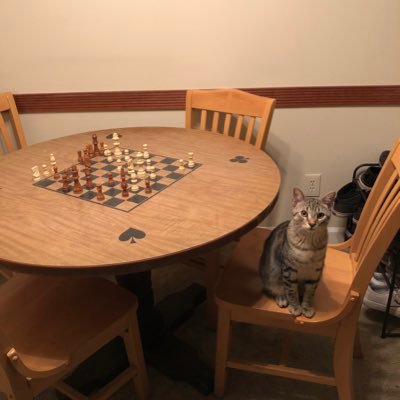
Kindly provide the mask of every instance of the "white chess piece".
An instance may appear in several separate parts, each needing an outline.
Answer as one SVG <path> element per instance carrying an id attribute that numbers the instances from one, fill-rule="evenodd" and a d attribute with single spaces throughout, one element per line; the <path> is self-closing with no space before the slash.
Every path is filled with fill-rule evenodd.
<path id="1" fill-rule="evenodd" d="M 51 153 L 50 156 L 50 163 L 52 166 L 52 167 L 56 166 L 56 161 L 55 157 L 53 153 Z"/>
<path id="2" fill-rule="evenodd" d="M 137 164 L 138 168 L 137 173 L 138 177 L 143 178 L 146 174 L 146 172 L 143 167 L 144 161 L 143 159 L 139 159 L 138 161 L 137 159 Z"/>
<path id="3" fill-rule="evenodd" d="M 35 165 L 31 168 L 32 172 L 32 177 L 34 182 L 35 182 L 39 181 L 41 177 L 40 178 L 40 174 L 39 167 Z"/>
<path id="4" fill-rule="evenodd" d="M 48 168 L 46 164 L 42 164 L 43 176 L 44 176 L 46 177 L 50 175 L 50 171 L 49 173 Z"/>
<path id="5" fill-rule="evenodd" d="M 112 136 L 112 140 L 114 141 L 118 141 L 119 140 L 119 136 L 117 132 L 113 132 Z"/>
<path id="6" fill-rule="evenodd" d="M 147 144 L 143 144 L 143 158 L 148 159 L 150 156 L 148 150 L 148 146 Z"/>
<path id="7" fill-rule="evenodd" d="M 135 183 L 137 182 L 137 178 L 136 173 L 135 174 L 134 172 L 130 174 L 131 183 Z"/>
<path id="8" fill-rule="evenodd" d="M 155 167 L 153 166 L 149 167 L 151 168 L 150 178 L 151 180 L 155 180 L 157 177 L 156 173 L 155 172 Z"/>
<path id="9" fill-rule="evenodd" d="M 136 171 L 134 171 L 133 159 L 129 159 L 128 164 L 128 173 L 130 174 Z"/>
<path id="10" fill-rule="evenodd" d="M 108 157 L 111 153 L 112 152 L 108 149 L 108 145 L 106 144 L 103 145 L 104 151 L 104 156 Z"/>
<path id="11" fill-rule="evenodd" d="M 152 160 L 148 159 L 146 161 L 146 170 L 147 172 L 151 172 L 151 167 L 152 169 L 151 165 L 151 161 Z"/>
<path id="12" fill-rule="evenodd" d="M 131 190 L 132 192 L 136 192 L 140 190 L 139 186 L 135 183 L 134 182 L 131 186 Z"/>
<path id="13" fill-rule="evenodd" d="M 136 154 L 136 158 L 139 159 L 143 158 L 143 153 L 140 151 L 139 150 Z"/>
<path id="14" fill-rule="evenodd" d="M 193 152 L 189 152 L 188 155 L 189 158 L 187 166 L 190 168 L 193 168 L 195 166 L 195 162 L 193 160 L 194 153 Z"/>
<path id="15" fill-rule="evenodd" d="M 179 170 L 185 170 L 185 166 L 184 165 L 185 161 L 182 159 L 180 159 L 179 162 L 180 166 L 179 164 Z"/>
<path id="16" fill-rule="evenodd" d="M 122 152 L 119 146 L 120 146 L 120 145 L 119 141 L 115 141 L 114 144 L 114 154 L 116 158 L 120 158 L 120 157 L 122 154 Z"/>

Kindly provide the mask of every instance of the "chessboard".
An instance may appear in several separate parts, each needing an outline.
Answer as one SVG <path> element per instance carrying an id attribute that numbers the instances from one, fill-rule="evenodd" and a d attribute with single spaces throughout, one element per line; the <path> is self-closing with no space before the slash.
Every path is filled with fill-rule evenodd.
<path id="1" fill-rule="evenodd" d="M 85 182 L 86 177 L 84 173 L 85 167 L 81 164 L 75 164 L 79 172 L 80 181 L 83 192 L 75 195 L 71 184 L 67 191 L 63 191 L 63 184 L 62 179 L 54 179 L 54 175 L 48 176 L 32 184 L 35 186 L 46 189 L 81 200 L 88 201 L 122 211 L 129 212 L 169 187 L 192 172 L 199 168 L 202 164 L 196 162 L 191 169 L 186 165 L 184 169 L 180 169 L 179 159 L 162 155 L 150 154 L 151 164 L 155 168 L 154 171 L 156 175 L 155 179 L 150 180 L 151 193 L 145 193 L 145 179 L 137 178 L 138 191 L 132 192 L 130 189 L 131 183 L 128 175 L 127 178 L 129 197 L 122 197 L 121 178 L 116 161 L 108 162 L 106 156 L 96 156 L 90 159 L 91 167 L 91 173 L 90 177 L 95 185 L 102 185 L 103 188 L 104 200 L 98 200 L 96 186 L 91 189 L 87 188 Z M 112 173 L 114 182 L 112 186 L 108 186 L 108 177 L 110 172 Z M 129 154 L 133 156 L 134 150 L 121 148 L 122 151 L 128 150 Z"/>

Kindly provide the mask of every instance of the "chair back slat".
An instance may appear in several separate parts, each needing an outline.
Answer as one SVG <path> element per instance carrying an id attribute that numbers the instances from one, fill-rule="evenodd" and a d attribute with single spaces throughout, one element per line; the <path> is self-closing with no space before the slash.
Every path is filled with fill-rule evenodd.
<path id="1" fill-rule="evenodd" d="M 241 131 L 242 131 L 243 121 L 243 115 L 238 115 L 237 118 L 236 125 L 234 133 L 234 137 L 237 139 L 240 139 Z"/>
<path id="2" fill-rule="evenodd" d="M 217 111 L 213 113 L 212 125 L 211 130 L 212 132 L 217 133 L 218 129 L 219 115 L 221 114 Z"/>
<path id="3" fill-rule="evenodd" d="M 200 129 L 204 130 L 206 129 L 207 117 L 207 111 L 203 109 L 204 110 L 201 110 L 200 128 Z"/>
<path id="4" fill-rule="evenodd" d="M 192 113 L 196 110 L 201 110 L 200 123 L 200 129 L 205 130 L 210 130 L 215 133 L 221 133 L 227 136 L 231 136 L 245 141 L 254 145 L 258 148 L 264 148 L 269 130 L 275 106 L 275 99 L 254 95 L 240 90 L 232 89 L 219 89 L 215 90 L 191 90 L 187 91 L 186 102 L 186 128 L 197 128 Z M 207 127 L 207 118 L 205 115 L 205 110 L 215 113 L 213 115 L 211 127 Z M 231 124 L 232 120 L 232 115 L 236 120 L 236 124 Z M 245 121 L 249 117 L 249 122 L 246 127 Z M 243 139 L 242 130 L 246 129 Z M 259 121 L 258 125 L 255 123 Z"/>
<path id="5" fill-rule="evenodd" d="M 353 236 L 353 241 L 351 249 L 352 256 L 356 273 L 352 289 L 360 293 L 364 293 L 370 280 L 372 275 L 394 237 L 400 229 L 400 148 L 400 140 L 398 140 L 388 157 L 371 191 L 364 207 L 356 230 Z"/>
<path id="6" fill-rule="evenodd" d="M 0 136 L 3 142 L 6 152 L 10 152 L 16 149 L 15 148 L 19 149 L 27 147 L 25 136 L 15 103 L 14 99 L 11 93 L 7 92 L 4 93 L 0 93 Z M 7 121 L 9 121 L 10 129 L 7 124 Z M 8 118 L 4 118 L 5 115 Z"/>
<path id="7" fill-rule="evenodd" d="M 245 141 L 249 143 L 251 143 L 253 133 L 255 124 L 255 117 L 249 117 L 248 119 L 248 123 L 246 132 Z"/>
<path id="8" fill-rule="evenodd" d="M 225 117 L 223 133 L 226 136 L 228 136 L 230 131 L 231 120 L 232 118 L 232 114 L 226 114 Z"/>

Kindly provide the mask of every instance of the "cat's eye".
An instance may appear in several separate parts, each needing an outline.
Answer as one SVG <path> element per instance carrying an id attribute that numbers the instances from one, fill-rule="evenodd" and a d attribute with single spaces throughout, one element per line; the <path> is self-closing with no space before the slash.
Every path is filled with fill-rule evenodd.
<path id="1" fill-rule="evenodd" d="M 303 217 L 307 217 L 308 214 L 307 211 L 303 210 L 302 209 L 301 214 Z"/>
<path id="2" fill-rule="evenodd" d="M 318 219 L 322 219 L 325 215 L 324 213 L 318 213 L 317 216 Z"/>

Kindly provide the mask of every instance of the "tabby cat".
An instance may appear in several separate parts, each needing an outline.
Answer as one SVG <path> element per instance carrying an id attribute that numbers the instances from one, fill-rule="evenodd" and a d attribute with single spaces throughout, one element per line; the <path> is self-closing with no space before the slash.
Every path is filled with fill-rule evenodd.
<path id="1" fill-rule="evenodd" d="M 305 198 L 303 193 L 300 189 L 294 188 L 293 193 L 293 218 L 278 225 L 272 232 L 265 242 L 263 253 L 260 260 L 260 274 L 263 281 L 265 291 L 274 297 L 279 307 L 289 307 L 290 313 L 296 316 L 301 315 L 311 318 L 315 313 L 313 305 L 314 294 L 322 274 L 328 239 L 327 227 L 336 193 L 332 191 L 320 199 L 314 198 Z"/>

